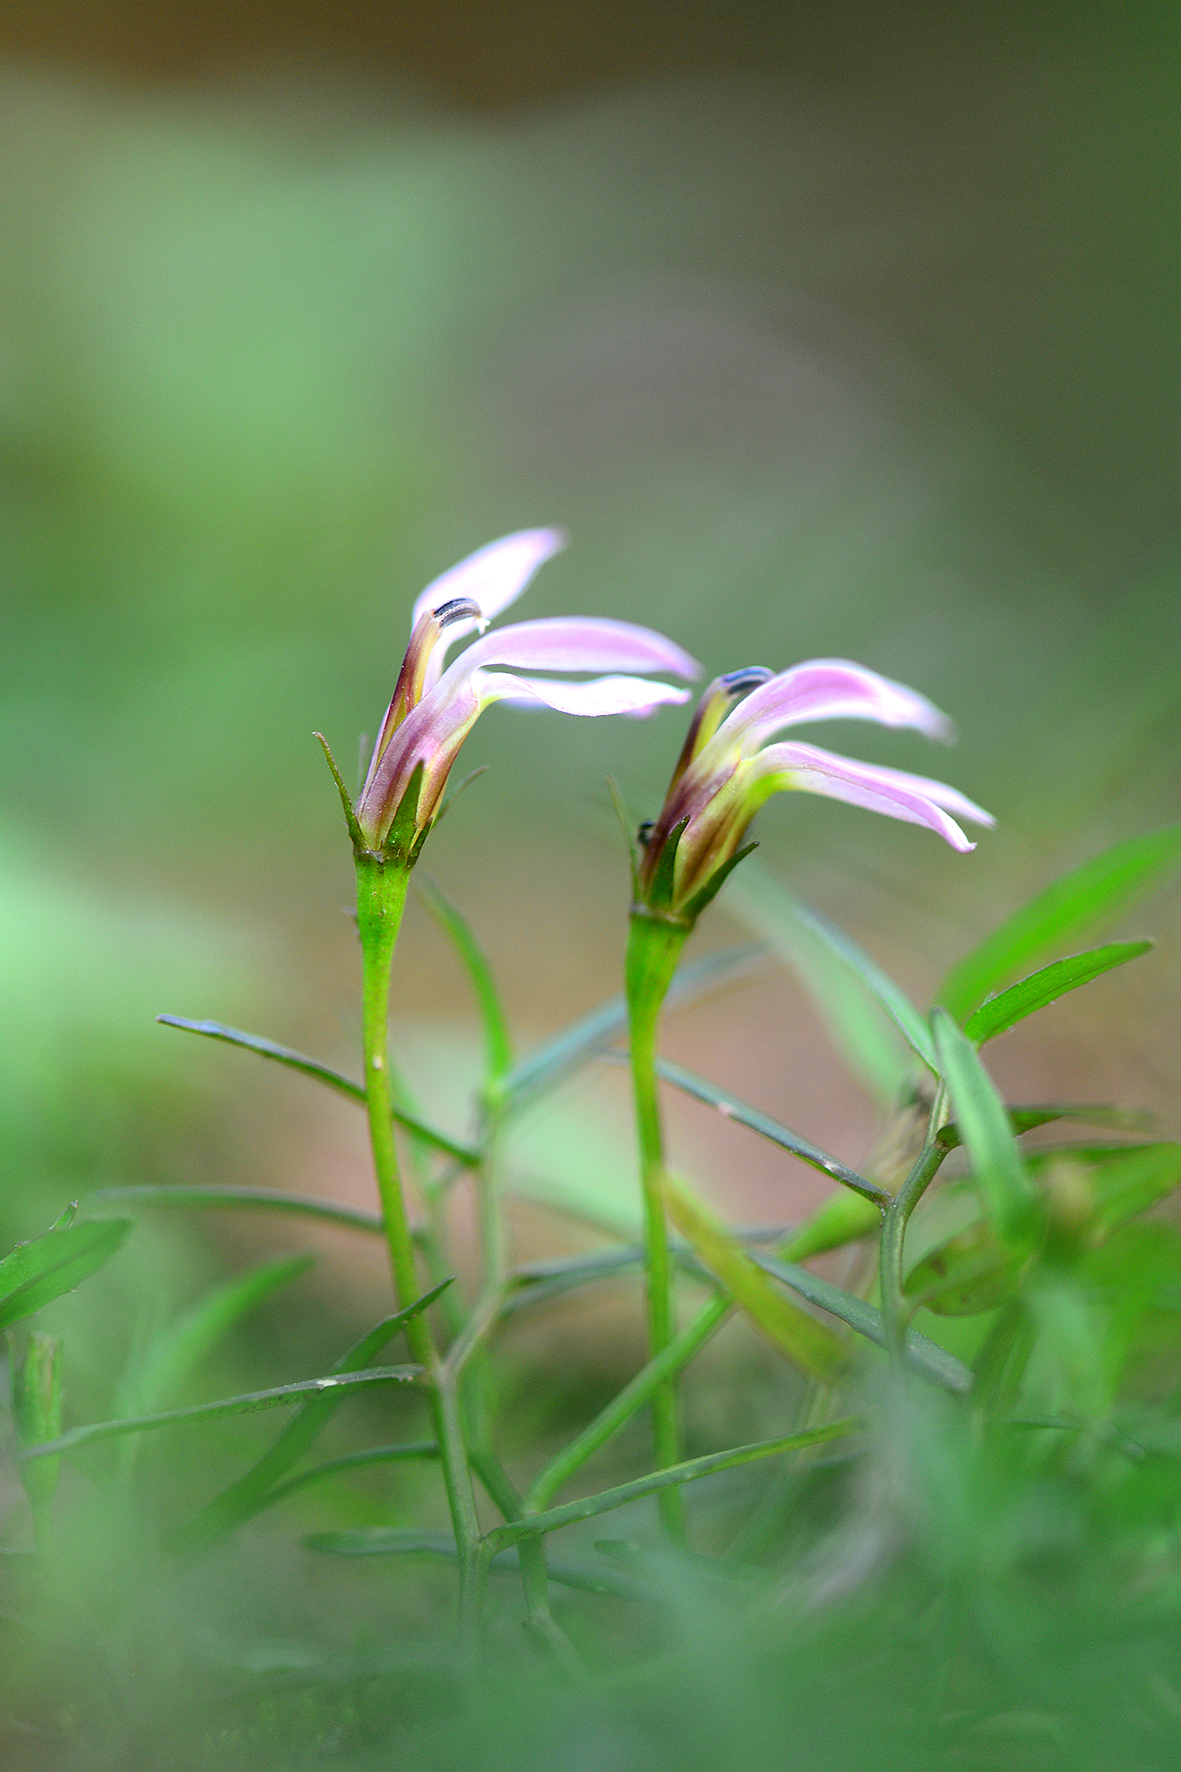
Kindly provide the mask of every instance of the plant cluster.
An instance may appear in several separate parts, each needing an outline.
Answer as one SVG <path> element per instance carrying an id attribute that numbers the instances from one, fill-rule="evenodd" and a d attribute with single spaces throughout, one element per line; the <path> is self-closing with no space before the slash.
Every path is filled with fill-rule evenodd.
<path id="1" fill-rule="evenodd" d="M 592 1667 L 611 1674 L 611 1635 L 656 1666 L 669 1643 L 649 1621 L 678 1610 L 724 1621 L 728 1655 L 826 1611 L 824 1568 L 845 1594 L 912 1582 L 944 1648 L 925 1695 L 924 1727 L 978 1729 L 1001 1716 L 999 1763 L 1054 1763 L 1067 1725 L 1036 1709 L 1018 1754 L 1008 1707 L 975 1687 L 949 1649 L 995 1594 L 1028 1577 L 1053 1596 L 1074 1591 L 1050 1553 L 1059 1540 L 1017 1515 L 1041 1501 L 1088 1533 L 1106 1508 L 1128 1524 L 1101 1577 L 1173 1625 L 1181 1598 L 1181 1420 L 1175 1406 L 1181 1234 L 1152 1210 L 1181 1184 L 1181 1145 L 1140 1135 L 1136 1117 L 1104 1104 L 1003 1102 L 979 1054 L 989 1041 L 1069 992 L 1146 952 L 1148 941 L 1115 942 L 1060 956 L 1178 866 L 1181 827 L 1123 841 L 1051 885 L 956 964 L 926 1014 L 847 936 L 764 874 L 757 881 L 763 911 L 808 957 L 808 982 L 851 1052 L 883 1016 L 906 1043 L 910 1064 L 875 1159 L 858 1172 L 715 1083 L 659 1056 L 663 1009 L 749 965 L 750 950 L 680 964 L 693 926 L 750 848 L 746 830 L 769 794 L 789 788 L 826 794 L 920 825 L 969 851 L 957 818 L 989 825 L 989 815 L 947 784 L 772 737 L 805 719 L 860 718 L 947 738 L 949 722 L 921 695 L 842 660 L 733 671 L 705 689 L 658 815 L 631 835 L 631 923 L 621 995 L 524 1058 L 517 1057 L 496 983 L 471 926 L 431 883 L 421 891 L 467 969 L 484 1028 L 485 1065 L 468 1140 L 430 1126 L 408 1097 L 389 1045 L 390 970 L 412 872 L 444 804 L 448 776 L 475 718 L 494 700 L 531 701 L 575 715 L 642 714 L 688 696 L 650 673 L 692 678 L 697 667 L 671 640 L 625 622 L 551 618 L 482 633 L 561 543 L 544 529 L 494 543 L 427 588 L 360 793 L 353 799 L 330 757 L 356 862 L 364 1064 L 359 1082 L 269 1040 L 211 1021 L 160 1019 L 288 1066 L 355 1102 L 367 1115 L 379 1210 L 370 1214 L 299 1194 L 218 1185 L 108 1188 L 0 1261 L 0 1326 L 10 1329 L 13 1432 L 28 1511 L 9 1520 L 11 1567 L 62 1569 L 60 1469 L 73 1461 L 91 1483 L 128 1487 L 142 1437 L 260 1410 L 284 1410 L 285 1424 L 255 1463 L 162 1532 L 165 1557 L 191 1569 L 292 1492 L 383 1464 L 438 1469 L 450 1529 L 341 1524 L 304 1540 L 320 1558 L 438 1559 L 455 1569 L 454 1626 L 428 1632 L 436 1711 L 474 1715 L 509 1678 L 502 1621 L 514 1605 L 540 1662 L 573 1690 Z M 305 1270 L 304 1257 L 280 1257 L 225 1285 L 141 1350 L 109 1419 L 65 1426 L 61 1338 L 13 1329 L 115 1256 L 139 1212 L 163 1206 L 303 1215 L 385 1240 L 396 1307 L 319 1375 L 209 1402 L 167 1407 L 183 1379 L 224 1330 Z M 568 1075 L 605 1054 L 629 1062 L 635 1106 L 644 1241 L 515 1265 L 504 1215 L 505 1128 Z M 643 1277 L 648 1337 L 647 1362 L 524 1481 L 504 1455 L 495 1348 L 503 1324 L 545 1302 L 631 1271 Z M 802 1225 L 754 1232 L 724 1224 L 667 1162 L 659 1084 L 684 1092 L 832 1180 L 833 1191 Z M 760 1440 L 685 1455 L 680 1379 L 732 1313 L 740 1312 L 798 1376 L 793 1415 Z M 420 1435 L 315 1461 L 317 1440 L 346 1401 L 387 1386 L 419 1394 L 427 1424 Z M 583 1470 L 630 1422 L 651 1420 L 651 1468 L 602 1491 L 578 1493 Z M 651 1498 L 659 1525 L 639 1543 L 609 1541 L 554 1555 L 553 1535 Z M 447 1242 L 447 1198 L 470 1187 L 479 1221 L 480 1283 L 463 1297 Z M 371 1645 L 347 1668 L 304 1669 L 300 1690 L 344 1679 L 353 1695 L 406 1663 Z M 695 1484 L 728 1471 L 724 1530 L 694 1518 Z M 238 1729 L 206 1738 L 208 1763 L 245 1764 L 253 1737 Z M 843 1285 L 805 1265 L 836 1250 L 850 1252 Z M 1181 1696 L 1157 1668 L 1158 1735 Z M 596 1637 L 593 1609 L 603 1598 L 628 1617 Z M 857 1521 L 874 1524 L 874 1553 L 857 1565 Z M 1028 1145 L 1028 1133 L 1066 1127 L 1068 1141 Z M 921 1547 L 922 1578 L 906 1571 L 906 1543 Z M 519 674 L 539 670 L 600 674 L 589 681 Z M 589 1596 L 585 1616 L 553 1594 Z M 449 667 L 448 646 L 481 631 Z"/>

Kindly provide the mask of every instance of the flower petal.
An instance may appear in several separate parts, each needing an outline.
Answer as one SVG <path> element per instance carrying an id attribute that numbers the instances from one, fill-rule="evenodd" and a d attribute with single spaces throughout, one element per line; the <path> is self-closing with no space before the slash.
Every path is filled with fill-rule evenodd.
<path id="1" fill-rule="evenodd" d="M 581 682 L 564 682 L 542 678 L 523 678 L 506 672 L 476 670 L 469 681 L 482 706 L 502 699 L 525 706 L 538 703 L 561 712 L 582 716 L 597 716 L 621 714 L 643 717 L 660 705 L 686 702 L 690 692 L 661 682 L 623 675 L 608 676 Z"/>
<path id="2" fill-rule="evenodd" d="M 965 815 L 989 824 L 992 819 L 946 784 L 838 756 L 802 742 L 766 746 L 748 766 L 747 781 L 760 781 L 759 799 L 781 789 L 798 789 L 834 798 L 932 829 L 961 853 L 975 848 L 939 802 L 951 804 Z"/>
<path id="3" fill-rule="evenodd" d="M 690 680 L 700 674 L 700 666 L 683 649 L 658 632 L 627 622 L 592 618 L 558 617 L 515 624 L 491 633 L 474 642 L 449 669 L 444 680 L 454 682 L 479 667 L 498 665 L 566 671 L 666 671 Z"/>
<path id="4" fill-rule="evenodd" d="M 566 536 L 558 529 L 540 528 L 511 533 L 477 550 L 430 583 L 415 602 L 411 630 L 423 614 L 459 597 L 470 598 L 479 604 L 485 620 L 491 620 L 518 598 L 542 563 L 566 546 Z M 450 638 L 475 630 L 477 623 L 456 624 Z"/>
<path id="5" fill-rule="evenodd" d="M 929 700 L 911 689 L 847 660 L 817 659 L 794 666 L 754 689 L 726 720 L 713 742 L 720 747 L 738 745 L 747 756 L 776 732 L 794 723 L 841 718 L 866 719 L 891 727 L 913 727 L 931 737 L 949 740 L 954 737 L 954 726 Z"/>

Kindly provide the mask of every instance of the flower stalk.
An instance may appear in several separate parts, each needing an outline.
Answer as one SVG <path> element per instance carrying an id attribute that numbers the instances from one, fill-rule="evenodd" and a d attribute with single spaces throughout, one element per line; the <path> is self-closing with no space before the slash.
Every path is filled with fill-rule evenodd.
<path id="1" fill-rule="evenodd" d="M 412 1304 L 419 1292 L 413 1244 L 393 1129 L 388 1030 L 388 1009 L 392 962 L 409 884 L 409 868 L 404 861 L 363 850 L 356 854 L 358 928 L 362 949 L 364 1071 L 370 1142 L 396 1301 L 400 1309 Z M 473 1649 L 479 1628 L 477 1553 L 479 1527 L 454 1382 L 443 1366 L 426 1315 L 420 1315 L 405 1326 L 413 1358 L 422 1366 L 441 1461 L 459 1562 L 459 1610 L 461 1639 Z"/>
<path id="2" fill-rule="evenodd" d="M 625 968 L 625 990 L 629 1023 L 631 1068 L 642 1183 L 649 1360 L 658 1359 L 675 1335 L 672 1265 L 664 1206 L 665 1148 L 656 1072 L 659 1030 L 664 1002 L 689 930 L 676 918 L 662 915 L 641 904 L 633 908 Z M 652 1396 L 653 1437 L 657 1464 L 663 1468 L 680 1462 L 681 1443 L 676 1382 L 672 1375 L 656 1386 Z M 666 1531 L 677 1542 L 685 1536 L 683 1497 L 678 1486 L 660 1490 L 657 1504 Z"/>

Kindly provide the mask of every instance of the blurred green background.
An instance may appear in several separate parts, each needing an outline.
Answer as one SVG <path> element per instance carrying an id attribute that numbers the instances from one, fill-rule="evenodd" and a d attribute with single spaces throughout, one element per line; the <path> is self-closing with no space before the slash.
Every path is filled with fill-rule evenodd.
<path id="1" fill-rule="evenodd" d="M 1000 827 L 965 861 L 918 833 L 830 803 L 778 800 L 760 820 L 765 859 L 922 994 L 959 949 L 1063 865 L 1177 815 L 1178 655 L 1178 16 L 1174 6 L 787 5 L 137 6 L 50 2 L 6 7 L 0 30 L 0 541 L 6 608 L 0 736 L 5 1220 L 15 1237 L 92 1184 L 245 1178 L 367 1199 L 360 1128 L 289 1079 L 153 1026 L 158 1010 L 235 1021 L 352 1063 L 356 989 L 347 844 L 312 729 L 324 729 L 343 760 L 382 715 L 419 587 L 475 545 L 523 524 L 563 523 L 573 545 L 538 578 L 521 614 L 593 611 L 666 628 L 715 670 L 845 654 L 925 690 L 960 722 L 956 753 L 861 728 L 816 732 L 817 741 L 949 778 L 997 812 Z M 627 882 L 602 778 L 616 774 L 638 818 L 657 806 L 684 721 L 580 722 L 498 708 L 476 731 L 463 761 L 492 765 L 432 840 L 425 864 L 469 913 L 494 957 L 525 1043 L 615 992 Z M 1154 1107 L 1175 1128 L 1177 895 L 1135 921 L 1163 943 L 1154 958 L 997 1049 L 998 1076 Z M 777 976 L 679 1023 L 670 1047 L 853 1161 L 874 1137 L 873 1113 L 824 1047 L 791 981 Z M 462 978 L 426 917 L 414 911 L 400 958 L 395 1010 L 408 1072 L 459 1122 L 475 1036 Z M 516 1161 L 585 1197 L 612 1162 L 628 1172 L 627 1115 L 613 1075 L 562 1102 Z M 810 1184 L 686 1104 L 674 1130 L 717 1198 L 739 1215 L 790 1218 L 815 1196 Z M 342 1240 L 316 1285 L 381 1285 Z M 699 941 L 732 937 L 721 910 Z"/>

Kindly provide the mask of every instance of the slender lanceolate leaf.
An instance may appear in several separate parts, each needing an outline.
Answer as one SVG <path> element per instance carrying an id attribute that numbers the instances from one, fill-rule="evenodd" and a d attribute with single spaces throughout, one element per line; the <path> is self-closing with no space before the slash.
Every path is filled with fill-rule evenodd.
<path id="1" fill-rule="evenodd" d="M 258 1187 L 205 1186 L 181 1184 L 138 1184 L 100 1189 L 87 1196 L 87 1207 L 116 1204 L 127 1206 L 159 1206 L 184 1209 L 261 1210 L 318 1219 L 370 1234 L 384 1235 L 384 1224 L 381 1217 L 362 1210 L 307 1196 Z"/>
<path id="2" fill-rule="evenodd" d="M 195 1517 L 172 1536 L 173 1549 L 193 1552 L 223 1537 L 269 1506 L 284 1478 L 316 1440 L 345 1396 L 332 1391 L 303 1400 L 300 1408 L 266 1452 L 243 1475 L 212 1499 Z M 449 1278 L 404 1309 L 381 1321 L 351 1346 L 331 1370 L 334 1377 L 362 1372 L 395 1335 L 411 1320 L 431 1305 L 451 1283 Z"/>
<path id="3" fill-rule="evenodd" d="M 513 1064 L 513 1053 L 506 1015 L 489 963 L 470 925 L 460 912 L 432 881 L 416 875 L 416 885 L 424 902 L 452 942 L 468 974 L 479 1008 L 484 1032 L 486 1059 L 486 1089 L 494 1094 L 499 1092 Z"/>
<path id="4" fill-rule="evenodd" d="M 1002 924 L 949 972 L 936 998 L 962 1024 L 989 994 L 1052 948 L 1066 945 L 1094 926 L 1111 919 L 1181 863 L 1181 824 L 1123 841 L 1060 878 Z"/>
<path id="5" fill-rule="evenodd" d="M 885 1321 L 879 1309 L 803 1268 L 779 1258 L 753 1253 L 750 1259 L 763 1270 L 803 1297 L 846 1323 L 856 1332 L 877 1345 L 885 1347 L 888 1343 Z M 972 1377 L 970 1369 L 940 1345 L 913 1329 L 908 1329 L 905 1340 L 905 1358 L 910 1368 L 920 1376 L 952 1392 L 963 1393 L 971 1389 Z"/>
<path id="6" fill-rule="evenodd" d="M 869 1200 L 888 1203 L 889 1195 L 874 1182 L 860 1175 L 814 1145 L 724 1089 L 671 1061 L 657 1060 L 656 1070 L 662 1078 L 696 1099 L 713 1107 L 726 1118 L 745 1126 Z"/>
<path id="7" fill-rule="evenodd" d="M 421 1375 L 420 1366 L 400 1366 L 322 1377 L 188 1407 L 136 1417 L 125 1417 L 76 1427 L 55 1440 L 27 1450 L 25 1457 L 59 1455 L 93 1443 L 129 1434 L 220 1419 L 273 1408 L 297 1405 L 311 1395 L 342 1395 L 370 1385 L 409 1382 Z"/>
<path id="8" fill-rule="evenodd" d="M 311 1255 L 300 1254 L 271 1260 L 216 1287 L 189 1310 L 161 1328 L 152 1338 L 141 1356 L 124 1373 L 115 1389 L 114 1408 L 119 1415 L 140 1415 L 159 1408 L 174 1398 L 204 1359 L 239 1320 L 275 1292 L 305 1274 L 315 1259 Z"/>
<path id="9" fill-rule="evenodd" d="M 32 1315 L 49 1302 L 75 1289 L 79 1284 L 107 1263 L 119 1249 L 132 1226 L 130 1218 L 73 1224 L 65 1215 L 40 1238 L 18 1246 L 0 1262 L 0 1329 Z"/>
<path id="10" fill-rule="evenodd" d="M 875 1100 L 886 1109 L 897 1100 L 907 1080 L 911 1063 L 892 1014 L 885 1009 L 860 967 L 850 964 L 850 955 L 830 944 L 827 926 L 820 926 L 794 896 L 765 870 L 752 863 L 733 883 L 728 901 L 732 909 L 760 934 L 798 977 L 812 999 L 836 1049 Z"/>
<path id="11" fill-rule="evenodd" d="M 1010 1028 L 1029 1015 L 1047 1006 L 1069 991 L 1150 950 L 1154 943 L 1146 940 L 1128 944 L 1110 944 L 1053 962 L 982 1004 L 965 1023 L 965 1034 L 978 1046 Z"/>
<path id="12" fill-rule="evenodd" d="M 1014 1133 L 1018 1135 L 1061 1120 L 1127 1131 L 1143 1131 L 1153 1126 L 1153 1116 L 1143 1110 L 1123 1109 L 1100 1105 L 1056 1104 L 1041 1104 L 1030 1106 L 1009 1106 L 1006 1111 Z M 956 1121 L 949 1121 L 938 1132 L 938 1142 L 949 1151 L 963 1143 Z"/>
<path id="13" fill-rule="evenodd" d="M 376 1526 L 310 1534 L 301 1541 L 305 1549 L 342 1558 L 360 1558 L 396 1556 L 450 1562 L 457 1562 L 457 1550 L 452 1534 Z M 608 1569 L 550 1558 L 546 1566 L 547 1578 L 557 1584 L 579 1590 L 628 1598 L 652 1598 L 651 1588 Z M 517 1549 L 510 1546 L 492 1558 L 490 1568 L 500 1571 L 520 1571 Z"/>
<path id="14" fill-rule="evenodd" d="M 361 1085 L 304 1054 L 281 1046 L 262 1037 L 209 1020 L 197 1021 L 163 1014 L 155 1017 L 159 1023 L 238 1046 L 313 1078 L 361 1105 L 367 1101 Z M 469 1167 L 479 1160 L 479 1154 L 451 1139 L 395 1106 L 392 1110 L 394 1120 L 417 1138 Z"/>
<path id="15" fill-rule="evenodd" d="M 876 1203 L 844 1188 L 833 1191 L 795 1230 L 779 1252 L 783 1259 L 799 1262 L 878 1233 L 882 1222 L 882 1212 Z"/>
<path id="16" fill-rule="evenodd" d="M 669 1217 L 690 1244 L 706 1267 L 776 1348 L 814 1377 L 832 1380 L 846 1363 L 846 1349 L 833 1331 L 786 1300 L 748 1253 L 733 1241 L 710 1213 L 679 1183 L 665 1177 L 665 1199 Z"/>
<path id="17" fill-rule="evenodd" d="M 804 1449 L 857 1434 L 863 1425 L 857 1418 L 845 1418 L 828 1425 L 695 1458 L 606 1491 L 506 1523 L 488 1534 L 485 1542 L 491 1552 L 535 1534 L 544 1534 L 615 1509 L 664 1489 L 779 1453 Z"/>
<path id="18" fill-rule="evenodd" d="M 865 996 L 888 1017 L 914 1052 L 935 1073 L 938 1067 L 930 1030 L 924 1018 L 906 995 L 846 933 L 762 874 L 747 870 L 733 890 L 740 908 L 747 893 L 747 903 L 757 905 L 757 925 L 794 966 L 798 966 L 806 984 L 815 994 L 831 1025 L 843 1035 L 843 1050 L 864 1054 L 872 1022 L 866 1019 Z M 888 1100 L 895 1099 L 906 1075 L 906 1065 L 884 1064 L 879 1044 L 875 1062 L 881 1085 L 889 1088 Z M 849 983 L 857 985 L 861 1007 L 854 1011 L 857 998 L 849 995 Z M 752 876 L 756 881 L 757 899 L 750 898 Z"/>
<path id="19" fill-rule="evenodd" d="M 627 1008 L 623 996 L 612 999 L 518 1062 L 504 1079 L 503 1094 L 507 1106 L 516 1109 L 548 1090 L 589 1060 L 627 1027 Z M 676 1008 L 717 987 L 751 972 L 757 962 L 764 958 L 765 950 L 754 943 L 708 956 L 678 970 L 665 1002 L 668 1008 Z"/>
<path id="20" fill-rule="evenodd" d="M 433 1459 L 439 1457 L 439 1445 L 433 1441 L 418 1441 L 364 1448 L 326 1461 L 298 1472 L 266 1492 L 265 1506 L 270 1507 L 295 1492 L 339 1474 L 373 1465 L 424 1459 Z"/>
<path id="21" fill-rule="evenodd" d="M 1008 1243 L 1024 1242 L 1031 1233 L 1036 1197 L 1027 1174 L 1004 1105 L 970 1041 L 943 1007 L 932 1010 L 932 1023 L 942 1071 L 947 1083 L 959 1133 L 967 1148 L 990 1215 L 1002 1240 Z"/>

